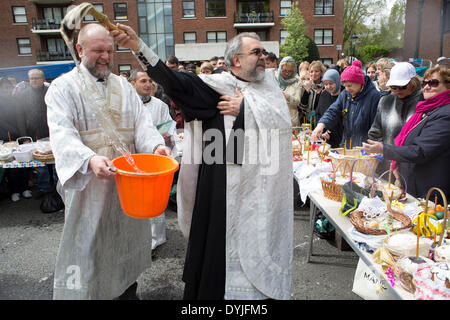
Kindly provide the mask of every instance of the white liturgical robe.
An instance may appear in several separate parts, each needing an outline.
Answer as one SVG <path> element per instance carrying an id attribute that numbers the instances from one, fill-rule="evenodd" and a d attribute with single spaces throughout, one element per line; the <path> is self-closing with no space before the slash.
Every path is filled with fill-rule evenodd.
<path id="1" fill-rule="evenodd" d="M 122 212 L 114 180 L 97 179 L 88 166 L 89 160 L 94 154 L 106 156 L 111 159 L 120 156 L 102 132 L 93 110 L 93 92 L 104 96 L 108 107 L 108 112 L 123 140 L 132 153 L 151 153 L 157 144 L 164 144 L 164 140 L 153 124 L 150 113 L 144 112 L 144 106 L 134 89 L 124 78 L 111 74 L 104 83 L 95 83 L 95 78 L 81 65 L 52 82 L 45 99 L 48 107 L 48 123 L 50 131 L 50 140 L 55 159 L 55 164 L 60 183 L 58 190 L 64 199 L 65 207 L 65 222 L 56 263 L 54 279 L 54 299 L 111 299 L 123 293 L 151 263 L 151 233 L 150 220 L 130 218 Z"/>

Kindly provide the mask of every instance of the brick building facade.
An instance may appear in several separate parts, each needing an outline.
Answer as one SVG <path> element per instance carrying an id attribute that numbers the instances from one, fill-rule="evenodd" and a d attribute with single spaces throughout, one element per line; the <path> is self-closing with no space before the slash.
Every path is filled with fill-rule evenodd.
<path id="1" fill-rule="evenodd" d="M 287 35 L 281 22 L 287 13 L 293 1 L 261 0 L 257 1 L 235 0 L 231 1 L 203 0 L 188 1 L 182 0 L 173 0 L 173 14 L 175 53 L 181 60 L 199 61 L 208 59 L 214 55 L 218 56 L 222 55 L 225 47 L 225 42 L 241 32 L 250 31 L 257 32 L 268 51 L 272 51 L 279 55 L 279 44 Z M 308 29 L 307 35 L 316 42 L 322 60 L 328 63 L 336 63 L 339 53 L 336 46 L 342 45 L 344 0 L 302 0 L 297 2 Z"/>
<path id="2" fill-rule="evenodd" d="M 20 66 L 61 63 L 73 61 L 69 51 L 59 33 L 60 23 L 70 5 L 77 5 L 85 1 L 75 0 L 13 0 L 0 2 L 0 28 L 7 31 L 0 36 L 2 46 L 0 46 L 0 68 Z M 113 23 L 120 22 L 128 24 L 136 30 L 138 29 L 137 16 L 137 0 L 119 1 L 104 1 L 92 2 L 98 10 L 104 12 Z M 114 72 L 119 74 L 119 70 L 125 71 L 137 66 L 137 63 L 128 50 L 122 50 L 116 47 L 116 52 L 114 58 L 115 68 Z M 93 21 L 92 16 L 86 16 L 83 23 L 89 23 Z"/>
<path id="3" fill-rule="evenodd" d="M 120 22 L 129 25 L 137 31 L 142 39 L 164 60 L 169 55 L 174 54 L 184 61 L 199 61 L 208 60 L 212 55 L 222 56 L 227 41 L 240 32 L 253 31 L 259 34 L 267 50 L 272 51 L 279 55 L 279 45 L 287 35 L 281 22 L 294 1 L 260 0 L 196 0 L 192 1 L 178 0 L 93 0 L 93 5 L 108 16 L 113 23 Z M 0 28 L 7 31 L 0 34 L 0 68 L 21 66 L 70 62 L 72 58 L 59 33 L 60 22 L 70 5 L 79 5 L 84 0 L 13 0 L 0 2 Z M 338 56 L 337 46 L 342 44 L 344 0 L 302 0 L 298 3 L 308 29 L 308 36 L 317 43 L 322 61 L 329 63 L 336 63 Z M 115 66 L 114 72 L 127 71 L 137 67 L 138 63 L 129 51 L 116 47 L 114 60 Z M 94 22 L 93 17 L 86 17 L 84 23 Z"/>

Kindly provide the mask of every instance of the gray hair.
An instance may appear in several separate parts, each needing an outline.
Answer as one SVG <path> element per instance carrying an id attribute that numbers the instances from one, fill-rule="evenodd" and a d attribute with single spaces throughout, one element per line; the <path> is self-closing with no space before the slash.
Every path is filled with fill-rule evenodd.
<path id="1" fill-rule="evenodd" d="M 30 77 L 32 73 L 37 73 L 43 78 L 45 78 L 45 76 L 44 72 L 40 69 L 32 69 L 28 71 L 28 77 Z"/>
<path id="2" fill-rule="evenodd" d="M 135 69 L 131 72 L 130 78 L 132 81 L 136 81 L 137 77 L 137 75 L 139 72 L 143 72 L 146 73 L 146 71 L 145 71 L 140 67 L 139 67 Z"/>
<path id="3" fill-rule="evenodd" d="M 242 32 L 244 33 L 240 33 L 229 41 L 226 47 L 224 55 L 225 59 L 225 62 L 228 67 L 234 66 L 233 59 L 233 57 L 241 53 L 242 42 L 242 38 L 247 37 L 253 38 L 259 41 L 260 41 L 260 38 L 256 33 L 252 32 Z"/>

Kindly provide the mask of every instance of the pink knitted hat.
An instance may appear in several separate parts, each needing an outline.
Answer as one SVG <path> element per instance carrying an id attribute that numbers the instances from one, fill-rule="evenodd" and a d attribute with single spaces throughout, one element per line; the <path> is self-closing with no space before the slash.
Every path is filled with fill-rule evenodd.
<path id="1" fill-rule="evenodd" d="M 341 82 L 349 81 L 354 83 L 365 84 L 365 77 L 361 69 L 362 65 L 361 61 L 357 60 L 353 61 L 352 66 L 347 67 L 342 73 L 341 76 Z"/>

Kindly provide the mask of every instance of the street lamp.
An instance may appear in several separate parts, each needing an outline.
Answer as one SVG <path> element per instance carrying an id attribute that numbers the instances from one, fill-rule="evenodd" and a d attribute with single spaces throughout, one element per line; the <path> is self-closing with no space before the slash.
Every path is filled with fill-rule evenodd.
<path id="1" fill-rule="evenodd" d="M 355 57 L 355 51 L 356 45 L 355 43 L 358 38 L 359 37 L 355 34 L 357 33 L 353 33 L 351 37 L 352 45 L 353 49 L 352 47 L 352 55 L 354 59 Z"/>

